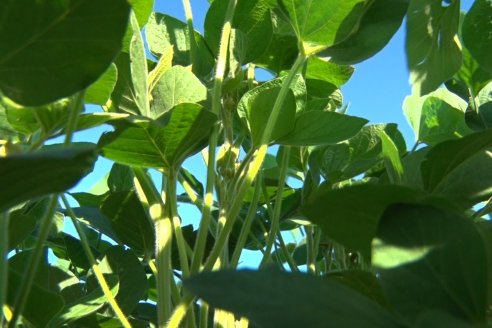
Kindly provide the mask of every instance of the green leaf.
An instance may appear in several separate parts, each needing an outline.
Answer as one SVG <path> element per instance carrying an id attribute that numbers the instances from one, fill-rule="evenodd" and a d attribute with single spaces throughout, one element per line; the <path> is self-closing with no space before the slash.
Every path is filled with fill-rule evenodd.
<path id="1" fill-rule="evenodd" d="M 181 66 L 175 66 L 165 72 L 157 82 L 151 93 L 152 101 L 150 111 L 150 117 L 157 118 L 179 104 L 186 103 L 198 103 L 207 100 L 207 89 L 191 71 Z"/>
<path id="2" fill-rule="evenodd" d="M 16 131 L 12 125 L 8 121 L 6 109 L 0 101 L 0 140 L 6 140 L 9 138 L 14 137 L 17 135 Z"/>
<path id="3" fill-rule="evenodd" d="M 429 206 L 401 204 L 394 204 L 387 209 L 381 219 L 373 250 L 373 264 L 381 269 L 377 270 L 386 294 L 394 309 L 402 316 L 411 322 L 420 314 L 429 309 L 441 310 L 452 314 L 462 319 L 473 322 L 484 322 L 487 306 L 487 261 L 484 244 L 480 235 L 470 220 L 455 213 Z"/>
<path id="4" fill-rule="evenodd" d="M 369 121 L 361 118 L 333 112 L 319 111 L 308 111 L 301 114 L 296 118 L 294 130 L 278 140 L 279 144 L 298 146 L 311 146 L 327 144 L 334 144 L 350 138 L 357 134 L 360 130 Z"/>
<path id="5" fill-rule="evenodd" d="M 116 65 L 112 63 L 100 78 L 96 82 L 89 86 L 85 94 L 85 98 L 84 99 L 86 103 L 101 105 L 105 105 L 109 100 L 110 96 L 113 91 L 117 81 L 118 74 Z"/>
<path id="6" fill-rule="evenodd" d="M 320 56 L 329 57 L 332 62 L 346 65 L 359 63 L 371 57 L 384 48 L 401 25 L 409 4 L 410 0 L 374 0 L 370 5 L 360 22 L 358 29 L 345 40 L 330 47 L 319 54 Z"/>
<path id="7" fill-rule="evenodd" d="M 168 47 L 174 47 L 174 52 L 173 63 L 176 65 L 187 66 L 191 64 L 190 58 L 190 44 L 191 41 L 187 24 L 171 16 L 159 13 L 152 13 L 146 28 L 146 38 L 151 52 L 155 57 L 159 58 Z M 211 52 L 202 35 L 195 31 L 193 40 L 197 48 L 197 54 L 193 68 L 193 72 L 201 78 L 205 77 L 212 71 L 215 61 Z"/>
<path id="8" fill-rule="evenodd" d="M 0 12 L 10 14 L 2 16 L 0 20 L 0 88 L 6 96 L 18 103 L 30 106 L 39 106 L 73 94 L 87 87 L 98 79 L 105 71 L 120 50 L 128 19 L 130 6 L 126 0 L 107 1 L 91 0 L 44 1 L 30 0 L 22 1 L 1 1 Z"/>
<path id="9" fill-rule="evenodd" d="M 389 135 L 397 147 L 400 153 L 404 152 L 406 149 L 403 137 L 397 128 L 396 124 L 377 124 L 363 127 L 357 135 L 346 141 L 338 144 L 321 147 L 312 152 L 309 161 L 311 166 L 319 168 L 325 179 L 332 183 L 345 180 L 356 176 L 365 172 L 383 160 L 382 146 L 380 135 L 382 131 Z"/>
<path id="10" fill-rule="evenodd" d="M 479 133 L 472 134 L 460 139 L 443 142 L 431 149 L 427 154 L 425 160 L 421 166 L 422 176 L 425 189 L 430 192 L 446 195 L 464 206 L 470 206 L 481 200 L 487 199 L 492 192 L 490 187 L 492 179 L 490 172 L 487 168 L 490 164 L 492 159 L 492 155 L 488 150 L 492 145 L 492 130 L 487 130 Z"/>
<path id="11" fill-rule="evenodd" d="M 64 306 L 64 302 L 58 291 L 51 288 L 49 282 L 50 277 L 47 259 L 43 259 L 44 261 L 39 264 L 37 268 L 38 271 L 34 279 L 22 316 L 26 318 L 29 322 L 37 327 L 48 327 L 48 322 L 60 312 Z M 8 292 L 7 301 L 10 306 L 13 306 L 19 289 L 26 277 L 26 272 L 31 269 L 29 266 L 31 251 L 24 251 L 16 255 L 9 259 Z"/>
<path id="12" fill-rule="evenodd" d="M 273 31 L 270 9 L 271 5 L 269 0 L 238 0 L 234 13 L 232 24 L 232 28 L 239 30 L 244 34 L 246 42 L 246 48 L 244 61 L 240 64 L 248 63 L 261 56 L 268 47 L 270 42 Z M 213 2 L 207 12 L 204 25 L 205 33 L 205 40 L 215 54 L 218 54 L 220 39 L 224 23 L 224 19 L 229 1 L 227 0 L 218 0 Z"/>
<path id="13" fill-rule="evenodd" d="M 459 97 L 445 89 L 439 89 L 434 92 L 422 97 L 414 95 L 406 97 L 403 105 L 405 116 L 410 123 L 414 131 L 415 137 L 418 142 L 423 142 L 431 146 L 450 139 L 455 139 L 467 135 L 473 131 L 466 125 L 464 111 L 466 110 L 467 104 Z"/>
<path id="14" fill-rule="evenodd" d="M 10 213 L 9 220 L 9 235 L 8 240 L 9 244 L 8 249 L 10 250 L 15 247 L 25 239 L 33 232 L 36 227 L 37 222 L 39 218 L 35 215 L 24 214 L 22 210 L 17 210 Z"/>
<path id="15" fill-rule="evenodd" d="M 152 12 L 152 10 L 154 6 L 154 0 L 128 0 L 131 5 L 133 11 L 137 20 L 138 24 L 141 30 L 145 25 L 146 25 Z"/>
<path id="16" fill-rule="evenodd" d="M 130 125 L 123 125 L 117 126 L 116 131 L 103 135 L 99 143 L 103 146 L 103 155 L 108 158 L 120 163 L 135 166 L 166 168 L 178 167 L 186 158 L 201 150 L 205 145 L 213 125 L 217 119 L 215 115 L 196 104 L 183 103 L 175 107 L 159 121 L 144 121 Z M 167 121 L 166 125 L 162 126 L 162 121 Z"/>
<path id="17" fill-rule="evenodd" d="M 403 179 L 404 171 L 401 161 L 399 152 L 395 144 L 387 134 L 383 130 L 380 135 L 382 146 L 382 154 L 384 158 L 386 168 L 391 184 L 401 184 Z"/>
<path id="18" fill-rule="evenodd" d="M 116 163 L 112 165 L 107 181 L 108 187 L 111 192 L 128 191 L 134 189 L 134 184 L 133 182 L 134 178 L 134 174 L 132 169 L 128 166 L 123 165 Z"/>
<path id="19" fill-rule="evenodd" d="M 454 315 L 448 312 L 437 310 L 427 310 L 418 315 L 415 325 L 411 326 L 414 328 L 431 328 L 441 326 L 449 328 L 485 328 L 486 326 L 479 325 L 472 323 L 470 323 L 458 318 Z"/>
<path id="20" fill-rule="evenodd" d="M 466 85 L 469 89 L 465 93 L 468 97 L 464 98 L 465 101 L 468 101 L 470 96 L 469 91 L 470 89 L 473 95 L 477 95 L 485 86 L 488 82 L 492 80 L 492 72 L 488 72 L 483 69 L 478 62 L 474 59 L 466 47 L 462 49 L 463 62 L 461 67 L 459 71 L 457 72 L 456 77 Z"/>
<path id="21" fill-rule="evenodd" d="M 125 52 L 121 52 L 115 61 L 118 75 L 117 82 L 111 95 L 111 108 L 114 111 L 132 114 L 138 114 L 140 110 L 137 104 L 136 92 L 132 76 L 130 55 Z"/>
<path id="22" fill-rule="evenodd" d="M 308 59 L 306 74 L 306 79 L 312 79 L 324 81 L 330 83 L 334 85 L 338 88 L 344 84 L 349 80 L 352 75 L 354 71 L 354 67 L 350 66 L 342 66 L 335 64 L 331 61 L 327 61 L 318 57 L 313 56 Z"/>
<path id="23" fill-rule="evenodd" d="M 97 311 L 104 306 L 107 301 L 106 297 L 100 287 L 98 287 L 86 295 L 75 301 L 65 305 L 62 311 L 59 315 L 49 322 L 50 327 L 60 327 L 66 324 L 89 315 Z M 110 287 L 110 292 L 115 296 L 118 292 L 118 285 L 116 277 L 105 277 Z"/>
<path id="24" fill-rule="evenodd" d="M 470 52 L 475 60 L 479 63 L 482 68 L 492 74 L 492 62 L 490 59 L 490 55 L 492 52 L 492 37 L 490 33 L 491 29 L 492 13 L 492 0 L 478 0 L 473 3 L 471 8 L 465 17 L 462 30 L 463 36 L 463 41 L 466 47 Z"/>
<path id="25" fill-rule="evenodd" d="M 137 19 L 133 11 L 130 17 L 130 21 L 133 33 L 130 43 L 130 66 L 133 85 L 135 93 L 134 98 L 140 113 L 145 116 L 150 116 L 150 111 L 148 95 L 147 73 L 148 75 L 147 61 L 144 44 Z"/>
<path id="26" fill-rule="evenodd" d="M 53 193 L 63 192 L 75 185 L 79 180 L 92 171 L 93 165 L 96 158 L 96 153 L 94 147 L 84 146 L 78 147 L 74 146 L 69 148 L 44 150 L 32 153 L 11 155 L 6 157 L 0 157 L 0 185 L 9 187 L 0 189 L 0 211 L 4 211 L 10 207 L 25 201 Z"/>
<path id="27" fill-rule="evenodd" d="M 106 199 L 102 202 L 100 210 L 110 221 L 111 227 L 119 240 L 124 244 L 128 246 L 134 251 L 140 254 L 151 257 L 154 252 L 154 228 L 149 217 L 134 190 L 110 193 Z"/>
<path id="28" fill-rule="evenodd" d="M 348 0 L 344 1 L 330 0 L 313 0 L 309 1 L 301 0 L 282 0 L 282 3 L 290 18 L 291 23 L 300 42 L 302 43 L 305 53 L 310 54 L 331 46 L 344 40 L 356 29 L 365 10 L 365 7 L 368 1 L 362 0 Z"/>
<path id="29" fill-rule="evenodd" d="M 290 69 L 294 63 L 299 53 L 297 41 L 297 37 L 290 35 L 285 35 L 274 33 L 268 48 L 262 55 L 254 61 L 256 65 L 278 74 L 283 71 Z"/>
<path id="30" fill-rule="evenodd" d="M 294 327 L 379 327 L 397 327 L 395 320 L 381 307 L 364 296 L 347 287 L 332 280 L 320 277 L 288 273 L 275 270 L 251 271 L 237 271 L 223 270 L 223 271 L 203 273 L 184 281 L 185 287 L 214 307 L 231 311 L 237 315 L 247 317 L 255 326 L 276 328 L 281 327 L 287 328 Z"/>
<path id="31" fill-rule="evenodd" d="M 460 12 L 459 1 L 452 1 L 447 7 L 443 7 L 441 1 L 429 0 L 414 0 L 410 2 L 408 10 L 406 45 L 407 61 L 410 72 L 410 80 L 413 86 L 413 93 L 420 96 L 435 90 L 444 82 L 451 78 L 459 69 L 462 63 L 462 59 L 459 42 L 457 36 Z"/>
<path id="32" fill-rule="evenodd" d="M 104 273 L 117 275 L 119 280 L 119 290 L 116 296 L 116 300 L 122 311 L 128 315 L 132 313 L 138 303 L 144 296 L 147 290 L 147 278 L 143 267 L 139 260 L 131 250 L 125 250 L 119 246 L 114 246 L 107 251 L 104 257 L 99 264 L 102 272 Z"/>
<path id="33" fill-rule="evenodd" d="M 393 185 L 373 185 L 367 184 L 347 187 L 340 189 L 319 191 L 301 207 L 301 211 L 310 221 L 319 225 L 325 235 L 353 251 L 360 251 L 369 261 L 369 250 L 371 241 L 376 234 L 380 218 L 386 207 L 393 203 L 410 202 L 417 202 L 421 197 L 417 192 L 405 187 Z"/>

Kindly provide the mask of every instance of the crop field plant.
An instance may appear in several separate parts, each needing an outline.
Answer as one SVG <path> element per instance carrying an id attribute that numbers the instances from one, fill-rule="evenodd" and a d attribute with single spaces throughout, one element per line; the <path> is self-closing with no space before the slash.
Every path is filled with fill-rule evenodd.
<path id="1" fill-rule="evenodd" d="M 376 328 L 483 327 L 491 326 L 492 284 L 492 129 L 492 0 L 475 0 L 468 12 L 462 14 L 458 0 L 210 0 L 202 35 L 195 29 L 189 0 L 183 0 L 186 22 L 154 10 L 154 0 L 1 0 L 0 13 L 0 327 L 184 327 L 188 328 L 277 327 L 372 327 Z M 403 22 L 406 30 L 406 54 L 412 91 L 402 106 L 418 140 L 409 151 L 396 123 L 370 124 L 367 119 L 347 114 L 340 88 L 354 73 L 353 65 L 370 58 L 384 48 Z M 101 191 L 74 192 L 72 187 L 90 176 L 97 158 L 106 158 L 114 163 L 100 184 Z M 252 270 L 237 268 L 246 249 L 262 254 Z M 88 128 L 108 127 L 95 144 L 81 137 Z M 198 174 L 182 164 L 195 154 L 205 174 Z M 271 73 L 272 79 L 258 81 L 258 67 Z M 183 224 L 181 218 L 189 212 L 197 226 Z M 179 206 L 195 207 L 193 212 L 178 211 Z M 86 111 L 86 105 L 97 105 L 97 111 Z M 72 223 L 73 233 L 62 227 Z"/>

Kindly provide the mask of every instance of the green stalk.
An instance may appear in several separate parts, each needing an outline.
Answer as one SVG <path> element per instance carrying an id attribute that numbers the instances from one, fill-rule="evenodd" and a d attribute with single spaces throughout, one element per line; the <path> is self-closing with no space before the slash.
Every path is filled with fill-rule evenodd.
<path id="1" fill-rule="evenodd" d="M 194 32 L 193 19 L 191 5 L 189 0 L 183 0 L 183 6 L 184 8 L 188 31 L 190 39 L 190 62 L 192 65 L 193 71 L 195 71 L 197 54 L 197 45 L 194 36 Z"/>
<path id="2" fill-rule="evenodd" d="M 287 265 L 288 264 L 291 271 L 292 272 L 299 272 L 299 270 L 296 263 L 295 262 L 286 246 L 286 245 L 283 239 L 282 234 L 278 234 L 278 237 L 280 246 L 280 250 L 281 250 L 284 257 L 287 261 Z"/>
<path id="3" fill-rule="evenodd" d="M 176 306 L 167 323 L 164 327 L 165 328 L 179 328 L 181 323 L 185 316 L 189 308 L 192 304 L 195 299 L 195 297 L 189 294 L 187 295 L 186 295 L 182 298 L 180 303 Z"/>
<path id="4" fill-rule="evenodd" d="M 8 212 L 1 212 L 0 215 L 0 273 L 0 327 L 3 327 L 4 319 L 3 311 L 3 307 L 6 306 L 7 297 L 8 275 L 8 260 L 9 232 L 9 220 L 10 220 Z"/>
<path id="5" fill-rule="evenodd" d="M 259 200 L 261 192 L 261 184 L 257 182 L 255 188 L 252 201 L 251 201 L 249 209 L 241 229 L 230 263 L 231 267 L 235 268 L 238 264 L 240 257 L 242 251 L 247 240 L 248 235 L 250 231 L 251 226 L 256 216 L 257 207 Z"/>
<path id="6" fill-rule="evenodd" d="M 206 328 L 208 327 L 209 311 L 209 307 L 207 303 L 203 302 L 200 307 L 200 319 L 199 328 Z"/>
<path id="7" fill-rule="evenodd" d="M 279 233 L 280 223 L 281 208 L 284 188 L 287 176 L 289 158 L 290 156 L 290 147 L 286 145 L 285 150 L 282 154 L 280 170 L 277 190 L 276 194 L 274 212 L 271 221 L 269 236 L 263 258 L 260 264 L 260 268 L 264 267 L 268 263 L 271 253 L 274 242 L 278 233 Z"/>
<path id="8" fill-rule="evenodd" d="M 58 203 L 58 195 L 52 195 L 47 211 L 40 221 L 40 230 L 32 253 L 29 260 L 28 268 L 25 279 L 22 282 L 15 299 L 12 319 L 9 324 L 9 328 L 17 327 L 18 321 L 24 309 L 26 303 L 29 296 L 30 290 L 34 281 L 34 278 L 37 272 L 39 262 L 42 256 L 44 245 L 49 234 L 52 222 Z"/>
<path id="9" fill-rule="evenodd" d="M 156 250 L 156 257 L 157 275 L 156 279 L 158 300 L 157 302 L 158 316 L 158 327 L 162 328 L 166 326 L 166 322 L 171 315 L 172 307 L 171 287 L 172 279 L 174 279 L 171 263 L 172 227 L 171 219 L 165 210 L 160 196 L 150 178 L 142 168 L 134 168 L 135 178 L 138 183 L 137 192 L 142 192 L 148 203 L 151 217 L 155 226 Z"/>
<path id="10" fill-rule="evenodd" d="M 197 238 L 194 249 L 194 255 L 192 259 L 191 269 L 191 273 L 195 273 L 199 271 L 204 256 L 206 243 L 211 219 L 211 210 L 213 203 L 213 190 L 215 183 L 215 164 L 216 156 L 215 152 L 218 142 L 218 137 L 219 127 L 217 124 L 213 129 L 210 139 L 208 156 L 206 189 L 204 205 Z M 219 116 L 220 114 L 222 91 L 222 87 L 225 71 L 233 19 L 236 4 L 238 0 L 230 0 L 226 12 L 220 43 L 212 95 L 212 112 Z"/>
<path id="11" fill-rule="evenodd" d="M 90 248 L 90 245 L 86 235 L 79 223 L 73 210 L 64 195 L 61 195 L 61 199 L 74 226 L 79 236 L 84 252 L 87 257 L 98 282 L 111 307 L 124 328 L 132 328 L 130 323 L 121 309 L 117 303 L 115 298 L 111 291 L 107 282 L 105 279 L 103 274 Z"/>
<path id="12" fill-rule="evenodd" d="M 65 140 L 64 145 L 68 147 L 71 143 L 73 134 L 77 127 L 77 122 L 80 114 L 83 108 L 84 99 L 85 95 L 85 91 L 81 91 L 75 95 L 74 100 L 70 105 L 68 121 L 65 130 Z"/>
<path id="13" fill-rule="evenodd" d="M 307 226 L 305 227 L 306 231 L 306 237 L 307 257 L 306 261 L 307 265 L 307 268 L 309 273 L 314 274 L 316 273 L 315 262 L 315 252 L 314 239 L 313 232 L 314 234 L 313 227 L 311 226 Z"/>

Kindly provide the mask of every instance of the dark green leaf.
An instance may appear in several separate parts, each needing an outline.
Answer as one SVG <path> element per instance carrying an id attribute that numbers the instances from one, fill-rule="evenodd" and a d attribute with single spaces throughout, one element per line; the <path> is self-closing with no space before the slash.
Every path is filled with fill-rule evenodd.
<path id="1" fill-rule="evenodd" d="M 65 305 L 61 313 L 50 321 L 49 325 L 53 327 L 60 327 L 68 323 L 89 315 L 97 311 L 104 306 L 107 301 L 106 297 L 99 286 L 98 287 L 83 297 L 71 303 Z M 110 292 L 115 296 L 118 292 L 118 288 L 117 279 L 114 277 L 105 277 L 110 287 Z"/>
<path id="2" fill-rule="evenodd" d="M 394 204 L 387 209 L 381 219 L 373 250 L 373 265 L 380 268 L 378 272 L 387 296 L 396 311 L 411 322 L 421 313 L 429 309 L 435 309 L 445 311 L 465 320 L 473 322 L 484 322 L 487 305 L 487 261 L 484 244 L 480 235 L 470 220 L 452 212 L 429 206 L 401 204 Z"/>
<path id="3" fill-rule="evenodd" d="M 492 11 L 492 0 L 476 0 L 467 14 L 463 23 L 463 42 L 474 58 L 478 62 L 482 68 L 492 74 L 492 62 L 489 55 L 492 53 L 492 37 L 491 33 Z"/>
<path id="4" fill-rule="evenodd" d="M 89 86 L 85 94 L 85 102 L 88 103 L 101 105 L 105 105 L 108 101 L 113 90 L 116 84 L 118 75 L 117 68 L 115 64 L 111 64 L 106 71 L 96 82 Z"/>
<path id="5" fill-rule="evenodd" d="M 166 48 L 170 46 L 174 48 L 173 64 L 178 65 L 187 66 L 191 64 L 190 46 L 190 42 L 194 41 L 197 48 L 197 53 L 193 68 L 193 72 L 202 78 L 206 77 L 211 71 L 214 65 L 214 58 L 202 35 L 195 31 L 194 38 L 190 40 L 189 31 L 186 23 L 179 20 L 171 16 L 159 13 L 152 13 L 146 28 L 146 37 L 151 53 L 158 58 L 162 55 Z"/>
<path id="6" fill-rule="evenodd" d="M 38 220 L 40 218 L 33 214 L 25 213 L 21 210 L 17 210 L 10 213 L 9 220 L 9 238 L 8 236 L 9 247 L 7 248 L 11 249 L 15 247 L 30 235 L 34 230 Z"/>
<path id="7" fill-rule="evenodd" d="M 416 323 L 411 328 L 432 328 L 440 326 L 450 328 L 485 328 L 486 326 L 479 325 L 461 320 L 451 313 L 438 310 L 428 310 L 418 315 Z"/>
<path id="8" fill-rule="evenodd" d="M 465 206 L 470 206 L 489 197 L 492 192 L 490 187 L 492 179 L 490 172 L 487 168 L 490 164 L 492 159 L 491 154 L 488 150 L 492 145 L 492 133 L 490 129 L 479 133 L 472 134 L 460 139 L 443 142 L 436 146 L 427 153 L 426 158 L 421 167 L 424 186 L 430 192 L 446 195 Z"/>
<path id="9" fill-rule="evenodd" d="M 466 124 L 464 111 L 467 105 L 464 101 L 454 94 L 444 89 L 440 89 L 423 97 L 419 97 L 414 95 L 406 97 L 403 107 L 405 115 L 412 126 L 417 141 L 425 143 L 432 146 L 446 140 L 459 138 L 472 132 Z"/>
<path id="10" fill-rule="evenodd" d="M 103 273 L 114 274 L 118 276 L 119 282 L 119 290 L 116 296 L 116 300 L 122 311 L 127 315 L 131 314 L 137 304 L 143 297 L 147 289 L 147 278 L 143 267 L 139 260 L 131 250 L 125 250 L 119 246 L 114 246 L 108 250 L 99 265 Z"/>
<path id="11" fill-rule="evenodd" d="M 389 41 L 399 28 L 406 13 L 410 0 L 375 0 L 370 5 L 363 17 L 356 32 L 352 34 L 345 40 L 321 52 L 320 56 L 330 57 L 330 61 L 335 63 L 347 65 L 361 62 L 371 57 L 380 51 Z"/>
<path id="12" fill-rule="evenodd" d="M 348 248 L 355 251 L 360 251 L 368 259 L 370 244 L 376 233 L 380 217 L 389 204 L 403 202 L 415 202 L 422 198 L 417 192 L 408 188 L 394 185 L 368 185 L 357 185 L 340 189 L 320 191 L 316 193 L 302 206 L 301 211 L 309 220 L 319 225 L 325 235 Z"/>
<path id="13" fill-rule="evenodd" d="M 116 163 L 112 167 L 107 181 L 109 190 L 112 192 L 128 191 L 134 189 L 134 185 L 133 181 L 134 177 L 133 171 L 130 167 Z"/>
<path id="14" fill-rule="evenodd" d="M 207 99 L 207 89 L 191 71 L 181 66 L 174 66 L 163 74 L 151 92 L 152 101 L 150 111 L 151 109 L 150 117 L 157 118 L 179 104 L 186 103 L 198 103 Z"/>
<path id="15" fill-rule="evenodd" d="M 270 14 L 270 5 L 268 0 L 238 0 L 234 13 L 232 24 L 233 28 L 239 30 L 244 34 L 246 41 L 246 48 L 244 61 L 240 64 L 248 63 L 262 55 L 268 47 L 273 31 L 272 22 Z M 227 0 L 218 0 L 213 2 L 208 11 L 205 20 L 205 39 L 216 55 L 218 52 L 220 39 L 225 15 L 229 1 Z"/>
<path id="16" fill-rule="evenodd" d="M 403 178 L 404 172 L 403 165 L 402 165 L 399 152 L 395 144 L 387 134 L 383 130 L 380 135 L 382 146 L 382 154 L 384 158 L 386 170 L 387 170 L 390 181 L 393 184 L 401 184 Z"/>
<path id="17" fill-rule="evenodd" d="M 443 8 L 442 1 L 416 0 L 412 0 L 408 10 L 407 26 L 406 49 L 408 66 L 410 70 L 410 79 L 413 86 L 413 93 L 417 95 L 424 95 L 436 89 L 444 82 L 451 78 L 459 69 L 461 65 L 462 59 L 460 48 L 456 35 L 458 31 L 459 17 L 460 12 L 459 1 L 452 1 L 450 5 Z"/>
<path id="18" fill-rule="evenodd" d="M 89 0 L 47 1 L 27 0 L 21 1 L 9 0 L 0 2 L 0 12 L 5 13 L 0 19 L 0 88 L 6 96 L 19 103 L 30 106 L 42 105 L 73 94 L 85 88 L 97 80 L 105 71 L 121 48 L 121 43 L 126 29 L 130 6 L 126 0 Z"/>
<path id="19" fill-rule="evenodd" d="M 381 307 L 364 296 L 347 287 L 332 280 L 322 277 L 318 277 L 282 272 L 276 270 L 252 271 L 225 271 L 203 273 L 189 279 L 184 282 L 185 287 L 204 300 L 212 306 L 234 312 L 237 316 L 246 316 L 251 322 L 259 327 L 280 328 L 309 327 L 313 328 L 346 327 L 397 327 L 395 320 Z"/>
<path id="20" fill-rule="evenodd" d="M 118 75 L 117 82 L 111 95 L 111 108 L 119 112 L 134 114 L 138 114 L 140 110 L 137 104 L 137 100 L 135 88 L 132 77 L 130 55 L 125 52 L 121 52 L 114 62 L 117 66 L 117 71 Z"/>
<path id="21" fill-rule="evenodd" d="M 366 8 L 365 7 L 368 1 L 362 0 L 348 0 L 344 1 L 330 0 L 313 0 L 309 1 L 301 0 L 282 0 L 282 3 L 288 14 L 292 25 L 300 42 L 302 42 L 304 52 L 310 54 L 331 46 L 344 40 L 355 30 L 358 25 Z"/>
<path id="22" fill-rule="evenodd" d="M 152 223 L 138 197 L 134 191 L 121 192 L 111 193 L 103 202 L 101 206 L 101 211 L 110 221 L 112 229 L 117 236 L 119 240 L 139 254 L 151 257 L 154 252 L 154 229 Z"/>
<path id="23" fill-rule="evenodd" d="M 211 112 L 196 104 L 183 103 L 178 105 L 159 121 L 141 121 L 129 126 L 118 126 L 116 131 L 104 135 L 98 143 L 105 145 L 103 149 L 103 156 L 123 164 L 147 167 L 166 168 L 177 167 L 189 156 L 199 151 L 204 147 L 216 118 Z M 167 124 L 163 127 L 160 122 L 167 120 Z"/>
<path id="24" fill-rule="evenodd" d="M 84 146 L 73 148 L 42 150 L 34 153 L 13 155 L 6 157 L 0 157 L 0 185 L 9 187 L 0 188 L 0 210 L 5 210 L 12 206 L 27 200 L 58 192 L 63 192 L 75 185 L 78 181 L 92 170 L 96 155 L 94 147 Z"/>
<path id="25" fill-rule="evenodd" d="M 369 120 L 361 118 L 333 112 L 321 111 L 308 111 L 301 114 L 296 118 L 294 129 L 288 134 L 278 139 L 278 143 L 286 145 L 301 146 L 311 146 L 327 144 L 334 144 L 350 138 L 357 134 L 360 130 Z"/>

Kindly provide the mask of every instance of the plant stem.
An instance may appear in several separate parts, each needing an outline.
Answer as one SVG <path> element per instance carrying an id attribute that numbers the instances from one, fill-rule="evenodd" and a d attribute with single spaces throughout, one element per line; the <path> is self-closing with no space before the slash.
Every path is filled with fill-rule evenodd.
<path id="1" fill-rule="evenodd" d="M 206 328 L 208 327 L 209 313 L 209 307 L 207 303 L 203 302 L 202 301 L 200 308 L 200 319 L 199 328 Z"/>
<path id="2" fill-rule="evenodd" d="M 282 205 L 283 193 L 286 180 L 289 160 L 290 154 L 290 148 L 291 147 L 287 146 L 283 149 L 285 150 L 282 154 L 280 170 L 278 184 L 276 194 L 274 210 L 273 216 L 271 219 L 271 223 L 269 235 L 264 255 L 262 260 L 260 264 L 260 268 L 264 267 L 268 263 L 274 242 L 279 231 L 281 210 Z"/>
<path id="3" fill-rule="evenodd" d="M 206 189 L 202 216 L 194 249 L 194 255 L 192 259 L 191 269 L 191 273 L 195 273 L 199 271 L 203 259 L 211 218 L 211 210 L 213 203 L 213 190 L 215 183 L 215 154 L 218 141 L 219 125 L 214 126 L 210 139 L 208 155 Z M 212 112 L 219 116 L 220 114 L 223 78 L 224 79 L 230 37 L 232 26 L 232 21 L 237 0 L 230 0 L 226 12 L 220 43 L 212 95 Z"/>
<path id="4" fill-rule="evenodd" d="M 182 299 L 180 303 L 176 306 L 167 323 L 164 327 L 165 328 L 179 328 L 179 326 L 181 322 L 184 318 L 188 310 L 188 309 L 192 304 L 195 299 L 195 297 L 191 295 L 185 295 Z"/>
<path id="5" fill-rule="evenodd" d="M 183 6 L 184 8 L 187 25 L 190 41 L 190 62 L 192 65 L 193 71 L 195 71 L 197 54 L 197 47 L 196 42 L 194 36 L 194 32 L 193 19 L 191 5 L 189 0 L 183 0 Z"/>
<path id="6" fill-rule="evenodd" d="M 25 279 L 22 282 L 17 294 L 14 304 L 14 310 L 12 318 L 9 324 L 9 328 L 17 327 L 18 321 L 23 311 L 29 295 L 38 267 L 38 265 L 42 255 L 44 245 L 49 233 L 54 215 L 58 204 L 58 195 L 52 195 L 47 211 L 40 221 L 40 230 L 32 253 L 29 260 L 28 268 Z"/>
<path id="7" fill-rule="evenodd" d="M 81 91 L 75 95 L 73 102 L 70 104 L 68 121 L 65 127 L 65 140 L 64 145 L 68 147 L 71 143 L 73 134 L 77 127 L 77 122 L 80 114 L 83 108 L 84 99 L 85 91 Z"/>
<path id="8" fill-rule="evenodd" d="M 166 212 L 162 203 L 161 197 L 155 188 L 150 178 L 142 168 L 133 168 L 137 184 L 137 193 L 140 189 L 148 203 L 149 207 L 150 216 L 155 225 L 156 253 L 156 257 L 157 275 L 156 279 L 158 300 L 157 304 L 158 314 L 158 327 L 162 328 L 166 326 L 166 322 L 171 314 L 172 305 L 171 290 L 171 285 L 174 278 L 171 263 L 172 229 L 171 217 Z"/>
<path id="9" fill-rule="evenodd" d="M 61 195 L 61 199 L 74 226 L 79 236 L 84 252 L 87 257 L 95 275 L 98 282 L 111 307 L 124 328 L 132 328 L 130 323 L 121 309 L 117 303 L 115 298 L 111 291 L 107 282 L 105 279 L 103 274 L 90 248 L 90 245 L 86 235 L 79 223 L 76 216 L 66 198 L 64 195 Z"/>
<path id="10" fill-rule="evenodd" d="M 261 184 L 257 181 L 254 192 L 252 201 L 251 201 L 247 215 L 241 228 L 240 234 L 233 253 L 230 263 L 231 267 L 235 268 L 238 265 L 241 253 L 247 240 L 248 235 L 250 231 L 251 226 L 256 216 L 257 208 L 261 192 Z"/>
<path id="11" fill-rule="evenodd" d="M 313 227 L 311 226 L 307 226 L 305 227 L 306 231 L 306 241 L 307 257 L 306 261 L 307 267 L 309 273 L 314 274 L 316 273 L 315 264 L 315 250 L 314 239 L 313 232 L 314 234 Z"/>
<path id="12" fill-rule="evenodd" d="M 9 220 L 10 220 L 8 212 L 1 212 L 0 215 L 0 273 L 0 327 L 3 327 L 4 320 L 3 309 L 6 305 L 7 297 L 8 275 L 8 263 L 9 229 Z"/>

